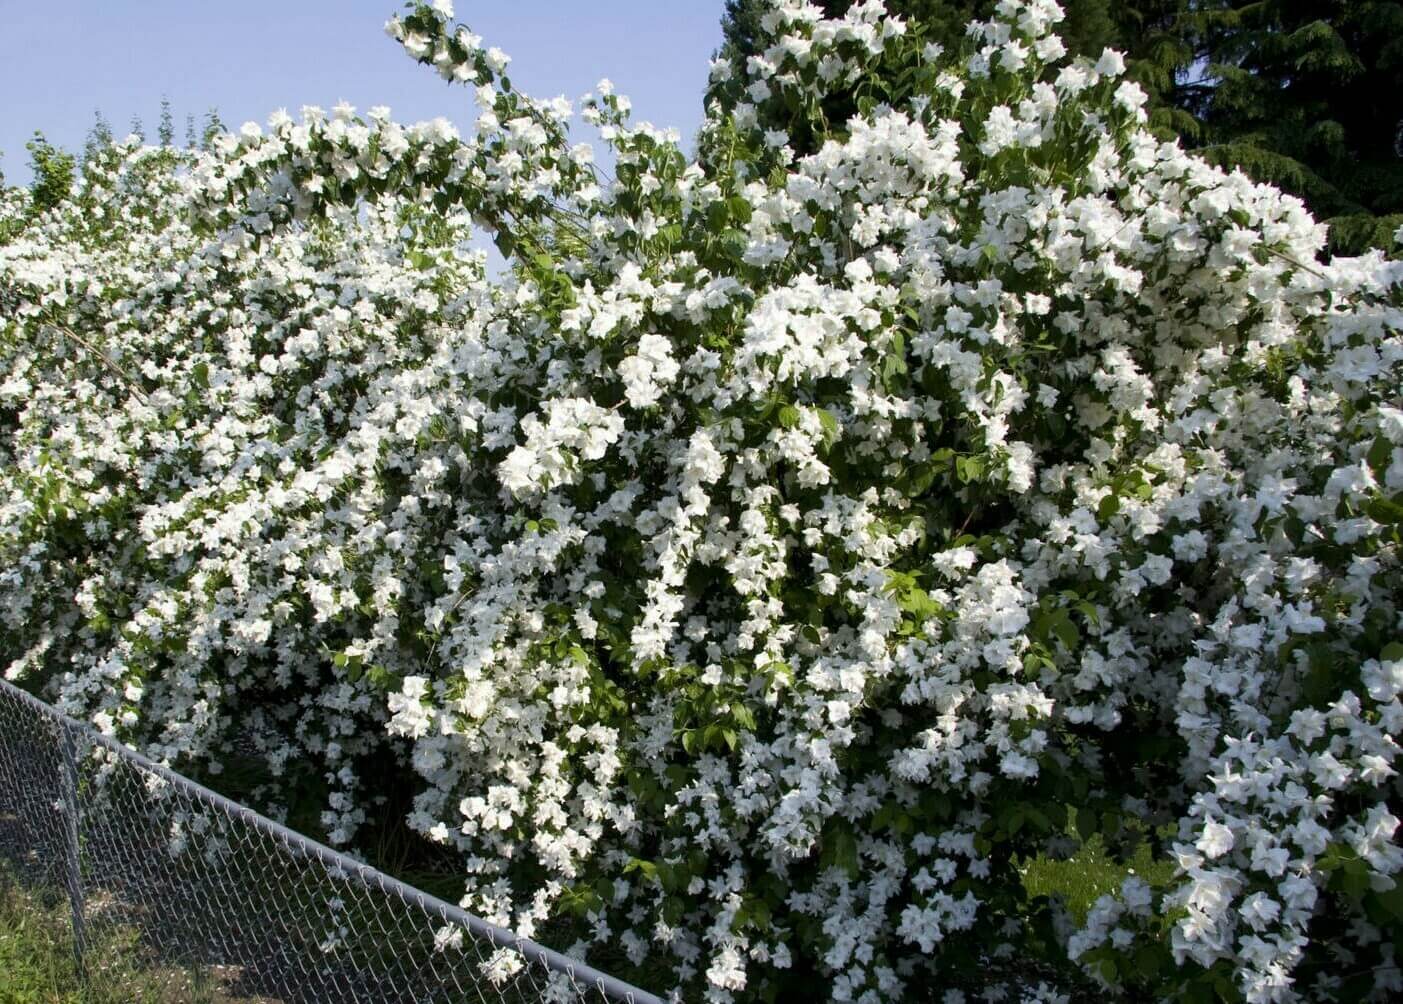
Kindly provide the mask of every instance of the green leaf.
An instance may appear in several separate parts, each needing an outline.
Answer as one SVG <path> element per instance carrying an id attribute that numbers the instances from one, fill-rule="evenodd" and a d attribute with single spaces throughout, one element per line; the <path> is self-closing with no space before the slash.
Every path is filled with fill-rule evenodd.
<path id="1" fill-rule="evenodd" d="M 880 372 L 883 383 L 889 388 L 907 373 L 907 366 L 904 356 L 890 351 L 882 357 Z"/>
<path id="2" fill-rule="evenodd" d="M 1361 899 L 1370 888 L 1370 870 L 1368 865 L 1363 859 L 1353 858 L 1344 862 L 1338 873 L 1339 884 L 1343 891 L 1352 899 Z"/>
<path id="3" fill-rule="evenodd" d="M 1403 524 L 1403 502 L 1396 498 L 1390 498 L 1380 495 L 1365 502 L 1364 509 L 1367 515 L 1376 522 L 1385 525 L 1398 525 Z"/>
<path id="4" fill-rule="evenodd" d="M 658 867 L 652 862 L 636 858 L 631 858 L 624 868 L 624 874 L 638 872 L 647 880 L 655 882 L 658 878 Z"/>
<path id="5" fill-rule="evenodd" d="M 1391 441 L 1382 436 L 1377 436 L 1373 442 L 1366 456 L 1367 461 L 1377 477 L 1382 477 L 1390 465 L 1393 450 Z"/>
<path id="6" fill-rule="evenodd" d="M 956 476 L 961 483 L 968 484 L 979 480 L 984 472 L 984 462 L 982 458 L 974 456 L 960 456 L 955 459 Z"/>
<path id="7" fill-rule="evenodd" d="M 1395 884 L 1394 888 L 1383 892 L 1374 892 L 1370 898 L 1388 915 L 1395 921 L 1403 922 L 1403 884 Z"/>
<path id="8" fill-rule="evenodd" d="M 825 868 L 837 867 L 842 869 L 851 877 L 856 877 L 859 870 L 857 843 L 850 823 L 840 817 L 829 820 L 821 840 L 820 865 Z"/>
<path id="9" fill-rule="evenodd" d="M 908 488 L 910 494 L 919 496 L 925 494 L 931 487 L 940 472 L 940 467 L 933 464 L 927 463 L 912 466 L 907 472 Z"/>

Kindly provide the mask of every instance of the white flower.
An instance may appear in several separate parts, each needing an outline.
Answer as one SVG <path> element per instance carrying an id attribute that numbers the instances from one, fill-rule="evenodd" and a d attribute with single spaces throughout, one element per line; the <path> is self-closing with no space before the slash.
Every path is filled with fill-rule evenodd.
<path id="1" fill-rule="evenodd" d="M 673 357 L 670 341 L 658 335 L 645 333 L 640 339 L 635 353 L 620 362 L 619 373 L 625 384 L 625 396 L 631 406 L 636 409 L 646 408 L 656 403 L 665 389 L 678 375 L 680 367 Z"/>
<path id="2" fill-rule="evenodd" d="M 1103 52 L 1095 65 L 1096 71 L 1104 76 L 1115 77 L 1125 73 L 1125 63 L 1123 55 L 1118 51 L 1107 48 Z"/>
<path id="3" fill-rule="evenodd" d="M 525 446 L 518 446 L 511 451 L 507 457 L 498 467 L 499 476 L 504 487 L 515 494 L 528 489 L 533 485 L 540 468 L 536 463 L 533 451 Z"/>
<path id="4" fill-rule="evenodd" d="M 1195 846 L 1210 859 L 1221 857 L 1234 847 L 1234 836 L 1232 830 L 1225 825 L 1213 820 L 1208 820 L 1204 825 Z"/>
<path id="5" fill-rule="evenodd" d="M 490 47 L 485 56 L 487 64 L 492 71 L 496 73 L 502 73 L 510 61 L 510 57 L 498 47 Z"/>
<path id="6" fill-rule="evenodd" d="M 1263 893 L 1257 892 L 1248 897 L 1240 908 L 1240 912 L 1254 930 L 1262 930 L 1275 922 L 1280 913 L 1280 905 Z"/>

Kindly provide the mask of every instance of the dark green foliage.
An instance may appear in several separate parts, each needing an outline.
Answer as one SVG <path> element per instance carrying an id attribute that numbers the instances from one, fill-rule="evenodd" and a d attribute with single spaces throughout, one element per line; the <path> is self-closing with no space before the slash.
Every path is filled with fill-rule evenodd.
<path id="1" fill-rule="evenodd" d="M 765 7 L 760 0 L 726 0 L 722 23 L 724 43 L 720 55 L 732 59 L 756 52 L 756 41 L 761 33 L 759 18 Z"/>
<path id="2" fill-rule="evenodd" d="M 1191 18 L 1194 0 L 1081 0 L 1067 5 L 1066 38 L 1070 51 L 1094 57 L 1108 46 L 1126 53 L 1128 76 L 1139 83 L 1147 93 L 1151 129 L 1162 138 L 1182 137 L 1189 142 L 1198 136 L 1199 125 L 1187 106 L 1193 86 L 1193 69 L 1198 56 Z"/>
<path id="3" fill-rule="evenodd" d="M 1256 179 L 1269 181 L 1303 198 L 1317 216 L 1331 222 L 1331 250 L 1355 254 L 1371 246 L 1389 247 L 1392 232 L 1403 222 L 1403 5 L 1395 0 L 1229 0 L 1204 13 L 1199 22 L 1209 66 L 1194 110 L 1204 125 L 1203 153 L 1220 164 L 1239 166 Z"/>

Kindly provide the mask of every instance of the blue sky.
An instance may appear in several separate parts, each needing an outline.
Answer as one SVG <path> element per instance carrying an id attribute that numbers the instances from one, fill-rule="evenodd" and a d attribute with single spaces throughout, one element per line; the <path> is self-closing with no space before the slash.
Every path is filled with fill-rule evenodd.
<path id="1" fill-rule="evenodd" d="M 416 65 L 382 32 L 385 19 L 403 9 L 400 0 L 69 0 L 56 4 L 0 0 L 0 93 L 6 96 L 0 115 L 0 168 L 10 184 L 29 181 L 25 143 L 37 128 L 56 144 L 79 150 L 99 108 L 118 134 L 125 134 L 134 113 L 142 118 L 148 138 L 153 140 L 163 94 L 172 101 L 178 142 L 183 140 L 187 111 L 199 118 L 213 105 L 231 129 L 283 106 L 295 115 L 303 104 L 332 105 L 343 98 L 362 110 L 386 103 L 401 122 L 445 115 L 462 125 L 471 120 L 471 96 Z M 678 128 L 689 142 L 701 118 L 701 99 L 710 55 L 720 45 L 720 0 L 456 0 L 457 17 L 514 58 L 508 72 L 515 86 L 535 96 L 576 98 L 605 76 L 632 99 L 636 118 Z"/>

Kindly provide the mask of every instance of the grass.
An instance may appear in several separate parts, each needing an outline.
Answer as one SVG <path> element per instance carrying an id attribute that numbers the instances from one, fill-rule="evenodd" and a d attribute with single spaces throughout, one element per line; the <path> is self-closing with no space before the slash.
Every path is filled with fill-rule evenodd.
<path id="1" fill-rule="evenodd" d="M 77 1002 L 82 1000 L 76 981 L 71 941 L 66 925 L 51 916 L 53 911 L 32 901 L 7 880 L 0 887 L 0 1001 L 4 1004 L 38 1004 L 42 1002 Z"/>
<path id="2" fill-rule="evenodd" d="M 25 888 L 9 869 L 0 867 L 0 1004 L 130 1004 L 133 1000 L 158 1004 L 273 1004 L 263 999 L 229 995 L 217 978 L 196 973 L 162 960 L 140 942 L 132 928 L 106 926 L 93 936 L 84 956 L 88 979 L 81 982 L 76 972 L 69 905 L 59 892 Z"/>

